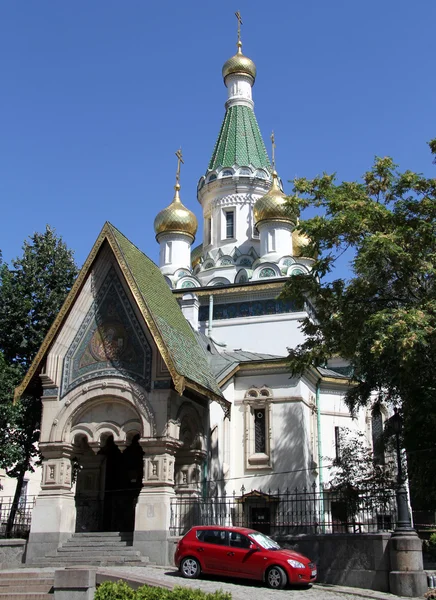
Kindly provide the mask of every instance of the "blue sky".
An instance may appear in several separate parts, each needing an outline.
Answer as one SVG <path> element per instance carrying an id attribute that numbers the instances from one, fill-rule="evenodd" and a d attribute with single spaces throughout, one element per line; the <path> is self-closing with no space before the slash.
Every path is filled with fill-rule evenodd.
<path id="1" fill-rule="evenodd" d="M 196 197 L 196 183 L 206 169 L 223 118 L 226 93 L 221 76 L 221 66 L 236 50 L 236 10 L 240 9 L 243 20 L 243 52 L 257 63 L 258 74 L 253 93 L 256 115 L 268 149 L 270 131 L 275 130 L 277 167 L 282 180 L 336 171 L 339 179 L 356 179 L 371 165 L 374 155 L 391 155 L 401 167 L 436 176 L 426 142 L 435 136 L 436 80 L 434 65 L 434 27 L 436 11 L 435 0 L 304 0 L 280 0 L 269 3 L 250 0 L 211 2 L 204 0 L 147 2 L 143 0 L 88 0 L 84 2 L 33 1 L 0 3 L 0 246 L 5 262 L 21 254 L 23 240 L 49 223 L 74 251 L 77 263 L 81 266 L 106 219 L 110 221 L 155 261 L 159 256 L 152 223 L 156 214 L 172 200 L 176 166 L 175 152 L 181 145 L 185 159 L 181 179 L 181 200 L 200 217 L 201 212 Z"/>

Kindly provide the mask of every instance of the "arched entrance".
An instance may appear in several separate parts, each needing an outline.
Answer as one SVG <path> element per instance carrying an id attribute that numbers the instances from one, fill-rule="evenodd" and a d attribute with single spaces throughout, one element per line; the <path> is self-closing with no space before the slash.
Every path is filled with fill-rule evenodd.
<path id="1" fill-rule="evenodd" d="M 90 447 L 87 439 L 83 436 L 75 439 L 76 453 L 74 460 L 74 468 L 76 475 L 76 491 L 75 495 L 76 511 L 76 532 L 97 531 L 111 531 L 130 532 L 134 530 L 134 521 L 136 501 L 142 487 L 143 469 L 143 452 L 139 442 L 139 434 L 135 435 L 123 450 L 115 443 L 113 435 L 109 434 L 102 442 L 101 446 L 96 455 Z"/>
<path id="2" fill-rule="evenodd" d="M 133 532 L 135 523 L 135 508 L 143 483 L 144 453 L 139 442 L 151 433 L 149 422 L 138 411 L 136 406 L 128 399 L 112 396 L 101 396 L 88 399 L 71 414 L 70 421 L 66 423 L 66 432 L 72 439 L 72 459 L 76 516 L 75 532 L 106 531 Z"/>

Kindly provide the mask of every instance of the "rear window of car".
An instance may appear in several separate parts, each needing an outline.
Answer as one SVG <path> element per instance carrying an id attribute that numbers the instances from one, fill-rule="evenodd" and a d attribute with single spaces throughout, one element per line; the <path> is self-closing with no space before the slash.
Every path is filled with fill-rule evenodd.
<path id="1" fill-rule="evenodd" d="M 226 536 L 227 532 L 223 530 L 197 530 L 197 539 L 204 543 L 209 543 L 217 545 L 226 545 Z"/>

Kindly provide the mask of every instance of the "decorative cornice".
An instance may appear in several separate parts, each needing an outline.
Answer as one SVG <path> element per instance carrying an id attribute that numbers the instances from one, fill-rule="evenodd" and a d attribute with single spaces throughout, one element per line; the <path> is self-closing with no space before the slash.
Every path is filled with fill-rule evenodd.
<path id="1" fill-rule="evenodd" d="M 236 294 L 241 293 L 245 293 L 249 290 L 255 288 L 256 290 L 276 290 L 280 292 L 284 284 L 289 278 L 284 277 L 273 282 L 267 283 L 259 281 L 251 281 L 244 284 L 231 284 L 225 287 L 214 287 L 212 286 L 200 288 L 195 288 L 195 294 L 198 296 L 209 296 L 212 294 L 215 296 Z M 175 289 L 171 291 L 178 297 L 186 293 L 187 289 Z"/>

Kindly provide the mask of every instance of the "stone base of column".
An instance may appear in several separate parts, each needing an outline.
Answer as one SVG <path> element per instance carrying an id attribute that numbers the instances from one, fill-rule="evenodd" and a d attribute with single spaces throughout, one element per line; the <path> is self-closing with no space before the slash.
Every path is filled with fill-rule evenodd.
<path id="1" fill-rule="evenodd" d="M 390 592 L 398 596 L 409 597 L 415 598 L 416 597 L 423 597 L 424 593 L 428 590 L 426 575 L 423 571 L 413 571 L 405 572 L 391 571 L 389 575 Z"/>
<path id="2" fill-rule="evenodd" d="M 75 500 L 72 492 L 53 491 L 53 493 L 41 492 L 37 498 L 35 506 L 33 510 L 31 528 L 26 554 L 26 563 L 30 564 L 35 560 L 44 557 L 47 553 L 55 551 L 59 545 L 71 536 L 75 529 Z"/>
<path id="3" fill-rule="evenodd" d="M 174 491 L 172 487 L 163 485 L 160 487 L 144 487 L 138 497 L 136 508 L 135 527 L 133 544 L 134 548 L 140 551 L 143 556 L 148 556 L 151 561 L 161 565 L 165 565 L 172 564 L 172 556 L 174 552 L 173 546 L 168 542 L 170 525 L 171 498 L 174 498 Z"/>
<path id="4" fill-rule="evenodd" d="M 396 530 L 393 534 L 390 541 L 390 551 L 391 571 L 389 575 L 390 587 L 390 592 L 398 596 L 413 597 L 422 597 L 427 590 L 427 581 L 425 572 L 423 570 L 422 543 L 415 531 L 411 530 L 400 531 Z"/>

